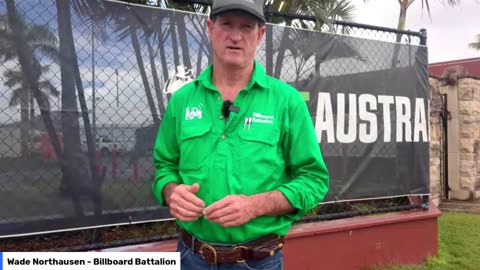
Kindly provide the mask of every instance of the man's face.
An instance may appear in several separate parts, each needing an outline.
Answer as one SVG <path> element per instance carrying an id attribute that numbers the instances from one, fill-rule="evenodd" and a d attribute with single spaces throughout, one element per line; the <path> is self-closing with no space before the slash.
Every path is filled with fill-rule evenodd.
<path id="1" fill-rule="evenodd" d="M 256 52 L 256 48 L 260 43 L 264 34 L 266 29 L 264 25 L 260 26 L 258 24 L 258 20 L 246 13 L 238 11 L 232 11 L 218 15 L 214 21 L 208 20 L 207 23 L 208 30 L 215 58 L 223 64 L 239 68 L 242 68 L 252 64 Z"/>

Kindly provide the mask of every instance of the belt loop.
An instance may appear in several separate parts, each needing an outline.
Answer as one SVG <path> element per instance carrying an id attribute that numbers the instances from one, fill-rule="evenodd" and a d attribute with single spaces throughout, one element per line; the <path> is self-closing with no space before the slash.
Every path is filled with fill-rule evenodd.
<path id="1" fill-rule="evenodd" d="M 191 247 L 190 248 L 193 255 L 195 252 L 195 245 L 196 237 L 193 235 L 191 235 L 192 239 L 191 243 Z"/>

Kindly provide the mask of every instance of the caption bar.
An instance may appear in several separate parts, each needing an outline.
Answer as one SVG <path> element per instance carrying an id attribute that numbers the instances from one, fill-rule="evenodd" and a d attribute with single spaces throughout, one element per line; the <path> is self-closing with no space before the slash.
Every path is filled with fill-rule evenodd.
<path id="1" fill-rule="evenodd" d="M 97 269 L 114 270 L 180 270 L 180 253 L 176 252 L 4 252 L 0 252 L 0 270 L 64 270 L 68 268 L 70 270 L 93 270 Z"/>

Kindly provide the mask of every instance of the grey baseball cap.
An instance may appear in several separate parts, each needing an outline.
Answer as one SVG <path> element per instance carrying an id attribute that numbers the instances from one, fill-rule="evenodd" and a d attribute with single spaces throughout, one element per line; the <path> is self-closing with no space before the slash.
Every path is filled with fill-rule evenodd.
<path id="1" fill-rule="evenodd" d="M 248 13 L 254 16 L 263 22 L 265 22 L 264 8 L 264 4 L 265 0 L 214 0 L 211 11 L 210 16 L 214 16 L 227 11 L 240 10 Z"/>

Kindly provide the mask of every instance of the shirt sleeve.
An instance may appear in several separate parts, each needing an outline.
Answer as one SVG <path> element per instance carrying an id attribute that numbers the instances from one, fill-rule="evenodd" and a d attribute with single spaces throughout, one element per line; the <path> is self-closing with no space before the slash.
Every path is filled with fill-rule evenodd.
<path id="1" fill-rule="evenodd" d="M 173 96 L 167 108 L 158 132 L 153 151 L 153 156 L 155 168 L 155 178 L 152 185 L 153 192 L 155 197 L 161 205 L 166 206 L 162 193 L 163 189 L 165 185 L 172 182 L 177 183 L 181 183 L 181 179 L 179 175 L 178 168 L 180 152 L 177 139 L 176 119 L 175 118 L 173 104 Z"/>
<path id="2" fill-rule="evenodd" d="M 291 98 L 287 111 L 284 127 L 286 129 L 283 141 L 283 149 L 286 160 L 287 171 L 291 173 L 292 181 L 282 185 L 278 189 L 287 199 L 296 211 L 288 215 L 293 220 L 298 219 L 317 206 L 324 198 L 329 188 L 329 174 L 321 153 L 314 127 L 313 122 L 303 97 L 299 93 Z"/>

